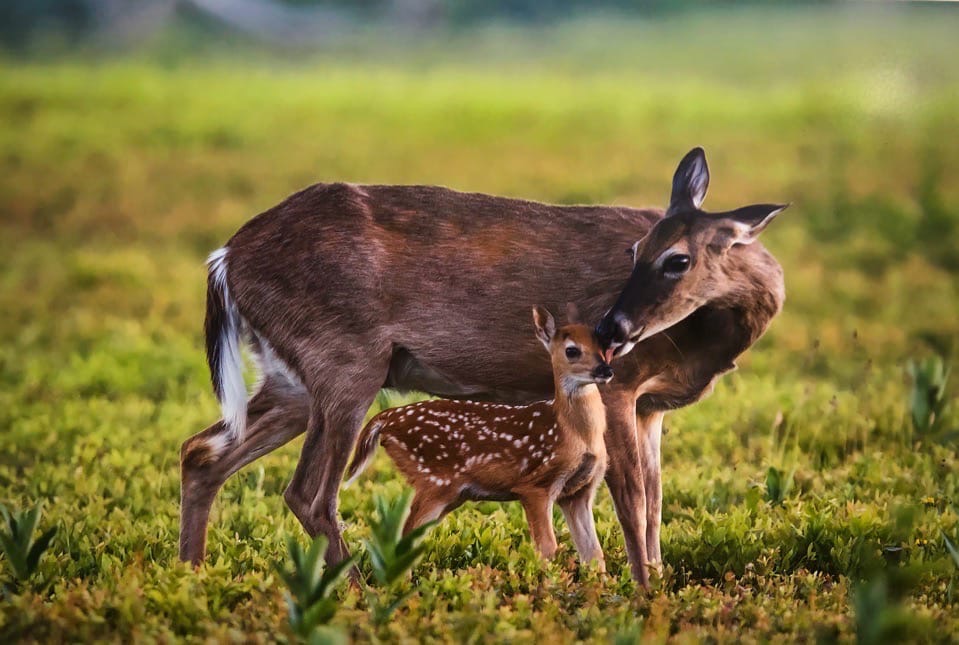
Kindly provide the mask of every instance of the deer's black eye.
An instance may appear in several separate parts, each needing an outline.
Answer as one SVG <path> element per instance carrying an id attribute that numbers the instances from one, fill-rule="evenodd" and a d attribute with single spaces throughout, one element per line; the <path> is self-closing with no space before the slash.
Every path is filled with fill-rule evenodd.
<path id="1" fill-rule="evenodd" d="M 578 359 L 582 354 L 581 350 L 577 347 L 573 346 L 568 346 L 565 350 L 566 357 L 570 359 Z"/>
<path id="2" fill-rule="evenodd" d="M 667 258 L 663 263 L 662 267 L 664 274 L 671 275 L 680 275 L 684 273 L 689 269 L 690 263 L 690 256 L 683 254 L 676 254 Z"/>

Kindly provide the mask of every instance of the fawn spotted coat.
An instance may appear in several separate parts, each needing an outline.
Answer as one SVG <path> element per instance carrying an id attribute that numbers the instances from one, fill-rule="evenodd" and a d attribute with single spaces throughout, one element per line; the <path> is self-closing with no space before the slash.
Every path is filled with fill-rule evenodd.
<path id="1" fill-rule="evenodd" d="M 374 417 L 361 432 L 357 451 L 348 473 L 355 478 L 369 462 L 379 441 L 416 492 L 405 531 L 443 516 L 466 501 L 520 501 L 525 510 L 533 538 L 541 554 L 551 558 L 557 547 L 551 520 L 552 503 L 558 502 L 565 513 L 574 541 L 583 560 L 598 560 L 602 568 L 604 559 L 593 528 L 592 499 L 606 469 L 605 409 L 596 383 L 606 383 L 613 375 L 587 327 L 572 324 L 557 331 L 547 311 L 538 308 L 534 313 L 539 335 L 551 353 L 557 390 L 553 400 L 518 406 L 469 401 L 430 400 L 387 410 Z"/>

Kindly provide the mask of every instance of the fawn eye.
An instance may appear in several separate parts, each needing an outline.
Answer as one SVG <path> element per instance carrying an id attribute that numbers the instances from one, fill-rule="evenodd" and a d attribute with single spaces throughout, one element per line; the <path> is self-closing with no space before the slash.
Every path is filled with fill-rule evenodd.
<path id="1" fill-rule="evenodd" d="M 676 254 L 667 258 L 663 263 L 662 267 L 664 274 L 671 275 L 680 275 L 688 271 L 690 264 L 690 256 L 683 254 Z"/>
<path id="2" fill-rule="evenodd" d="M 566 357 L 570 359 L 575 359 L 579 358 L 582 354 L 581 350 L 577 347 L 573 346 L 568 346 L 565 350 Z"/>

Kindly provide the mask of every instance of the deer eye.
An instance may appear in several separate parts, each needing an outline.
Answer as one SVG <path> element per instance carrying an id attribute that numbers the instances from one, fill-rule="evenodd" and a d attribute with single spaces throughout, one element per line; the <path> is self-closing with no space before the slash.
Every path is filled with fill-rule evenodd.
<path id="1" fill-rule="evenodd" d="M 690 264 L 690 256 L 683 254 L 675 254 L 666 259 L 663 263 L 662 268 L 664 274 L 671 275 L 680 275 L 688 271 Z"/>
<path id="2" fill-rule="evenodd" d="M 565 350 L 566 357 L 570 359 L 578 359 L 582 354 L 581 350 L 577 347 L 573 346 L 568 346 Z"/>

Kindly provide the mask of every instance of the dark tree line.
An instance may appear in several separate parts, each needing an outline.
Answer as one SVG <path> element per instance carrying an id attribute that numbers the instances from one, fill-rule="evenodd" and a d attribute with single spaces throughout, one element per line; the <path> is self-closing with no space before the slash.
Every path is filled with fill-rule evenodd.
<path id="1" fill-rule="evenodd" d="M 491 20 L 511 21 L 532 23 L 547 22 L 598 11 L 645 15 L 675 12 L 710 6 L 744 4 L 730 0 L 238 0 L 232 3 L 211 2 L 207 0 L 1 0 L 0 5 L 0 45 L 9 50 L 25 49 L 38 42 L 70 44 L 102 34 L 128 34 L 127 41 L 176 23 L 218 24 L 227 30 L 241 28 L 246 23 L 274 22 L 278 23 L 311 21 L 315 24 L 348 20 L 367 23 L 373 21 L 417 27 L 445 26 L 462 27 Z M 800 0 L 749 0 L 752 5 L 800 4 Z"/>

